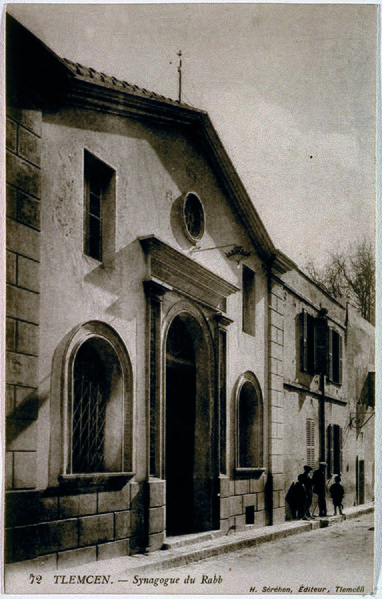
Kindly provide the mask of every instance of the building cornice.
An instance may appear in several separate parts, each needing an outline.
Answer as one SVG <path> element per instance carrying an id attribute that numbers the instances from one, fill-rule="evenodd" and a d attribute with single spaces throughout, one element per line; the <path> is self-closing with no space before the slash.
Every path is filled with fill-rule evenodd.
<path id="1" fill-rule="evenodd" d="M 322 393 L 320 392 L 313 391 L 306 387 L 300 384 L 284 381 L 283 386 L 287 389 L 294 391 L 303 392 L 307 395 L 311 396 L 320 400 L 322 400 Z M 325 394 L 325 401 L 329 403 L 337 404 L 342 406 L 346 406 L 349 402 L 347 400 L 336 397 L 330 396 L 332 395 Z"/>
<path id="2" fill-rule="evenodd" d="M 289 271 L 295 271 L 331 301 L 344 310 L 346 310 L 346 306 L 325 290 L 322 286 L 317 283 L 302 270 L 300 268 L 297 264 L 281 251 L 277 249 L 272 268 L 274 271 L 272 274 L 274 278 L 278 279 L 288 289 L 309 303 L 311 303 L 284 281 L 281 277 L 281 275 Z"/>
<path id="3" fill-rule="evenodd" d="M 166 285 L 219 311 L 226 312 L 226 300 L 232 294 L 238 292 L 239 288 L 223 279 L 197 262 L 153 235 L 139 238 L 142 249 L 148 258 L 148 278 L 165 283 Z"/>
<path id="4" fill-rule="evenodd" d="M 158 97 L 154 93 L 151 97 L 132 93 L 122 88 L 113 87 L 78 76 L 73 76 L 70 87 L 65 97 L 66 102 L 79 107 L 109 113 L 128 118 L 143 119 L 148 121 L 165 122 L 171 122 L 183 125 L 202 124 L 203 116 L 207 114 L 202 111 Z"/>

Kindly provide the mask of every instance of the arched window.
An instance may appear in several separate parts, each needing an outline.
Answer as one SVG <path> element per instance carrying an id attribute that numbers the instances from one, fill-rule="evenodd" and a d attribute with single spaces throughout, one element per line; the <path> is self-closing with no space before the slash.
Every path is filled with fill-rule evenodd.
<path id="1" fill-rule="evenodd" d="M 251 373 L 247 371 L 241 378 L 238 385 L 237 414 L 237 465 L 239 469 L 254 469 L 263 467 L 263 405 L 260 386 L 255 376 Z"/>
<path id="2" fill-rule="evenodd" d="M 104 339 L 97 337 L 93 337 L 81 345 L 76 354 L 73 365 L 73 395 L 71 425 L 71 473 L 87 473 L 118 472 L 122 470 L 122 446 L 124 417 L 123 412 L 123 387 L 121 366 L 117 354 L 111 345 Z"/>
<path id="3" fill-rule="evenodd" d="M 90 321 L 73 329 L 62 339 L 53 356 L 51 389 L 51 430 L 49 458 L 49 484 L 55 486 L 58 480 L 60 484 L 97 486 L 118 485 L 134 475 L 133 436 L 133 372 L 131 362 L 124 342 L 118 333 L 107 324 L 99 321 Z"/>

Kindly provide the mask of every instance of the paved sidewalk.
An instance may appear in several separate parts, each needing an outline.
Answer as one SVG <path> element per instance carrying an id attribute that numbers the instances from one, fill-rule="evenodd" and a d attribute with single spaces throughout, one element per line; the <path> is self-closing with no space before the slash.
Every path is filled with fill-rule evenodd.
<path id="1" fill-rule="evenodd" d="M 235 552 L 242 555 L 242 550 L 259 547 L 259 553 L 267 547 L 275 549 L 277 555 L 279 544 L 270 542 L 285 539 L 285 543 L 294 543 L 293 539 L 301 533 L 307 533 L 306 538 L 312 537 L 312 530 L 319 534 L 319 529 L 338 524 L 342 521 L 372 513 L 374 509 L 373 503 L 345 510 L 344 516 L 340 516 L 317 519 L 310 521 L 295 521 L 225 535 L 217 531 L 166 539 L 170 548 L 148 554 L 141 554 L 82 564 L 76 567 L 53 569 L 42 558 L 33 562 L 8 565 L 5 570 L 5 588 L 7 592 L 24 594 L 63 593 L 99 594 L 104 593 L 148 593 L 144 584 L 138 588 L 134 584 L 134 580 L 141 575 L 154 583 L 163 579 L 163 584 L 170 584 L 171 572 L 174 568 L 197 566 L 203 567 L 204 560 L 212 558 L 223 559 L 227 566 L 227 573 L 232 570 L 235 563 Z M 210 594 L 215 583 L 218 589 L 225 569 L 219 574 L 212 573 L 211 580 L 207 577 L 207 582 L 212 585 L 209 589 Z M 245 576 L 232 582 L 235 592 L 243 582 Z M 186 584 L 182 591 L 188 592 Z M 207 587 L 202 587 L 203 595 Z M 172 590 L 166 587 L 163 592 Z M 177 588 L 174 582 L 173 589 Z"/>
<path id="2" fill-rule="evenodd" d="M 366 504 L 361 506 L 345 509 L 343 516 L 334 516 L 307 521 L 290 521 L 277 525 L 264 527 L 243 532 L 234 533 L 205 540 L 204 535 L 189 535 L 193 544 L 187 544 L 187 538 L 183 539 L 183 544 L 159 551 L 147 554 L 138 554 L 131 556 L 112 559 L 85 565 L 76 569 L 70 568 L 71 574 L 83 571 L 87 573 L 100 573 L 100 571 L 115 572 L 158 572 L 217 556 L 224 553 L 229 553 L 279 539 L 336 524 L 346 519 L 354 518 L 374 511 L 374 504 Z"/>

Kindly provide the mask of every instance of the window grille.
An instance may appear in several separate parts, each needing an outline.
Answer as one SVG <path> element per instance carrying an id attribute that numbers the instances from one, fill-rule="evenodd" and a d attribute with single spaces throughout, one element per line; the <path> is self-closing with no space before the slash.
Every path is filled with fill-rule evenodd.
<path id="1" fill-rule="evenodd" d="M 314 421 L 311 417 L 306 420 L 306 434 L 307 456 L 307 465 L 314 468 L 315 464 L 315 426 Z"/>
<path id="2" fill-rule="evenodd" d="M 74 388 L 72 434 L 72 473 L 83 473 L 104 472 L 104 452 L 106 407 L 107 391 L 105 383 L 105 374 L 102 361 L 99 356 L 97 351 L 85 342 L 78 351 L 74 364 Z"/>

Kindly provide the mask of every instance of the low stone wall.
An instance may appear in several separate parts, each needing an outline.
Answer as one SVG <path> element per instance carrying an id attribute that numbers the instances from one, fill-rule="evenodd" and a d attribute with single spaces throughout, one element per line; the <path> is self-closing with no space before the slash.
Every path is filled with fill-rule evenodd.
<path id="1" fill-rule="evenodd" d="M 44 557 L 44 561 L 50 561 L 52 566 L 63 567 L 129 555 L 137 551 L 143 538 L 142 523 L 142 486 L 135 482 L 130 482 L 123 489 L 115 491 L 100 491 L 77 494 L 55 495 L 53 491 L 33 491 L 13 492 L 6 494 L 5 519 L 6 526 L 5 543 L 5 559 L 6 563 L 24 561 Z"/>
<path id="2" fill-rule="evenodd" d="M 224 532 L 249 530 L 252 528 L 257 528 L 267 525 L 266 517 L 264 495 L 265 481 L 265 477 L 261 476 L 260 478 L 256 479 L 236 480 L 232 481 L 227 477 L 220 477 L 220 529 Z M 253 523 L 247 524 L 247 509 L 253 507 Z"/>

